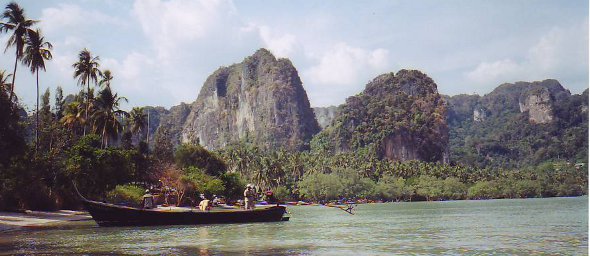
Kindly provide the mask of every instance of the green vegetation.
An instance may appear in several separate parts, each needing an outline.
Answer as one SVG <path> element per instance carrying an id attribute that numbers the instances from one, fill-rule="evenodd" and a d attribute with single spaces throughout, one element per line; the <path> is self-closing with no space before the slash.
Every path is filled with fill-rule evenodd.
<path id="1" fill-rule="evenodd" d="M 554 92 L 551 97 L 555 98 L 552 112 L 554 122 L 537 124 L 528 120 L 529 116 L 527 112 L 520 113 L 518 98 L 514 99 L 512 95 L 519 95 L 523 89 L 517 90 L 517 85 L 499 87 L 491 94 L 484 97 L 464 95 L 454 96 L 448 99 L 451 111 L 449 116 L 451 160 L 456 164 L 475 166 L 479 168 L 495 167 L 500 168 L 523 168 L 539 165 L 547 161 L 564 161 L 572 163 L 587 163 L 588 157 L 588 89 L 580 95 L 560 96 L 561 92 Z M 479 108 L 486 116 L 483 121 L 473 121 L 473 108 Z M 551 89 L 550 85 L 543 85 Z"/>
<path id="2" fill-rule="evenodd" d="M 362 150 L 373 150 L 378 157 L 402 161 L 413 159 L 419 159 L 425 161 L 443 161 L 443 154 L 448 143 L 448 129 L 446 123 L 446 108 L 443 100 L 436 90 L 436 84 L 427 76 L 418 71 L 401 70 L 396 74 L 390 73 L 379 76 L 369 83 L 361 94 L 349 97 L 344 105 L 340 106 L 339 110 L 341 114 L 337 116 L 332 125 L 327 128 L 314 138 L 311 143 L 312 148 L 316 150 L 326 150 L 332 153 Z M 410 155 L 415 155 L 415 157 L 409 157 L 404 154 L 395 152 L 388 144 L 402 144 L 407 146 Z"/>
<path id="3" fill-rule="evenodd" d="M 514 103 L 514 87 L 500 86 L 505 92 L 480 102 L 478 96 L 468 97 L 462 96 L 449 101 L 452 106 L 448 119 L 450 134 L 445 120 L 447 108 L 432 79 L 416 71 L 403 71 L 378 77 L 368 85 L 364 93 L 348 99 L 335 123 L 312 139 L 310 151 L 296 152 L 282 150 L 267 151 L 248 143 L 233 144 L 213 153 L 198 145 L 184 144 L 175 147 L 169 132 L 177 127 L 159 127 L 153 151 L 148 148 L 147 123 L 144 108 L 135 108 L 129 113 L 120 109 L 120 104 L 128 99 L 114 92 L 115 72 L 100 70 L 100 58 L 84 48 L 79 54 L 79 58 L 72 66 L 73 76 L 82 88 L 67 104 L 60 86 L 55 93 L 55 106 L 50 105 L 51 92 L 47 89 L 36 106 L 34 122 L 23 109 L 14 93 L 16 68 L 19 60 L 37 76 L 40 69 L 45 70 L 45 60 L 51 60 L 51 44 L 46 41 L 40 31 L 31 28 L 37 21 L 27 20 L 17 3 L 10 3 L 3 14 L 0 32 L 12 32 L 6 46 L 16 46 L 16 60 L 13 75 L 0 70 L 0 210 L 80 208 L 73 184 L 88 198 L 135 205 L 139 204 L 145 189 L 150 188 L 162 196 L 166 204 L 195 205 L 201 193 L 206 196 L 221 195 L 230 200 L 241 199 L 245 183 L 254 183 L 263 191 L 271 189 L 279 200 L 303 200 L 324 201 L 345 199 L 361 199 L 391 201 L 441 200 L 575 196 L 586 194 L 588 190 L 588 128 L 587 107 L 588 91 L 562 100 L 553 110 L 557 120 L 548 124 L 532 124 L 512 103 L 508 109 L 502 108 L 508 102 Z M 471 121 L 473 107 L 480 103 L 482 111 L 491 113 L 484 122 Z M 407 159 L 389 145 L 399 142 L 414 149 L 407 151 L 416 155 Z M 446 163 L 445 153 L 449 142 L 451 163 Z M 188 113 L 188 105 L 183 105 L 179 112 Z M 306 143 L 301 140 L 292 142 L 297 145 Z"/>
<path id="4" fill-rule="evenodd" d="M 480 168 L 437 163 L 429 163 L 415 160 L 403 162 L 378 159 L 368 151 L 341 153 L 332 155 L 322 151 L 291 153 L 284 151 L 266 153 L 254 146 L 246 144 L 232 145 L 219 152 L 221 156 L 227 163 L 228 170 L 238 173 L 258 186 L 276 191 L 287 190 L 287 200 L 297 200 L 304 199 L 316 201 L 325 201 L 341 199 L 364 199 L 392 201 L 442 200 L 545 197 L 558 196 L 577 196 L 585 194 L 588 188 L 588 166 L 575 165 L 564 161 L 546 162 L 537 166 L 518 169 L 488 168 Z"/>
<path id="5" fill-rule="evenodd" d="M 117 185 L 115 188 L 107 193 L 107 200 L 110 202 L 132 206 L 136 206 L 137 207 L 141 205 L 143 198 L 143 196 L 145 193 L 143 188 L 139 186 L 135 185 Z"/>

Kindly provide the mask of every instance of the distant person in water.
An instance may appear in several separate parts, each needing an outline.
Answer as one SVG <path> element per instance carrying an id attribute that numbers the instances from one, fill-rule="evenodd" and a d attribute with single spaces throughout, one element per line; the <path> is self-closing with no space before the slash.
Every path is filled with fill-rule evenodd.
<path id="1" fill-rule="evenodd" d="M 150 209 L 154 208 L 155 204 L 154 203 L 154 198 L 152 194 L 150 193 L 149 189 L 146 189 L 145 193 L 143 197 L 143 208 L 146 209 Z"/>
<path id="2" fill-rule="evenodd" d="M 255 192 L 252 184 L 248 184 L 244 193 L 245 209 L 248 210 L 253 209 L 255 208 L 254 203 L 255 205 Z"/>

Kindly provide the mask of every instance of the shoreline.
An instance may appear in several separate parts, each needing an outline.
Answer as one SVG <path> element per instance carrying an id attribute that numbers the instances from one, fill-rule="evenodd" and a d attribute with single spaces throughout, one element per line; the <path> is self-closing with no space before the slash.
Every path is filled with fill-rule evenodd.
<path id="1" fill-rule="evenodd" d="M 92 218 L 87 212 L 83 211 L 61 210 L 53 212 L 37 211 L 32 211 L 28 210 L 22 213 L 16 212 L 0 212 L 0 233 L 26 229 L 39 229 L 55 227 L 61 227 L 69 225 L 76 222 L 92 220 Z"/>

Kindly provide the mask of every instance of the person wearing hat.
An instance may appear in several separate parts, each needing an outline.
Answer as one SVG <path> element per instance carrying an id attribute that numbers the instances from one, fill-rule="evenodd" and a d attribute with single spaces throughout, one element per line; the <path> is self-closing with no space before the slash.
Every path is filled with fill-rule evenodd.
<path id="1" fill-rule="evenodd" d="M 155 204 L 154 205 L 154 200 L 153 196 L 150 192 L 149 189 L 146 189 L 145 193 L 146 193 L 143 197 L 143 208 L 146 209 L 150 209 L 154 208 Z"/>
<path id="2" fill-rule="evenodd" d="M 244 193 L 245 209 L 248 210 L 256 208 L 254 207 L 255 203 L 254 199 L 255 197 L 255 193 L 253 189 L 253 185 L 252 184 L 248 184 Z"/>

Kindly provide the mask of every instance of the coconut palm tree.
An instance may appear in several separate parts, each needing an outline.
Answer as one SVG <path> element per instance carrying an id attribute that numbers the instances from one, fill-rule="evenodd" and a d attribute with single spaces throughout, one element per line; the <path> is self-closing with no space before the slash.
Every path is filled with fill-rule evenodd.
<path id="1" fill-rule="evenodd" d="M 93 121 L 93 125 L 92 125 L 94 132 L 100 132 L 102 137 L 102 147 L 108 147 L 108 138 L 116 138 L 123 129 L 123 126 L 119 120 L 122 117 L 127 117 L 128 113 L 119 109 L 120 102 L 123 100 L 127 102 L 126 97 L 120 97 L 116 94 L 112 93 L 111 89 L 107 87 L 104 90 L 100 91 L 98 96 L 95 100 L 95 106 L 96 108 L 92 116 Z"/>
<path id="2" fill-rule="evenodd" d="M 22 58 L 23 51 L 25 43 L 25 39 L 28 32 L 33 31 L 29 28 L 39 21 L 30 20 L 25 17 L 24 10 L 15 2 L 10 2 L 5 8 L 5 10 L 2 15 L 2 19 L 6 19 L 6 22 L 0 22 L 0 33 L 8 33 L 8 31 L 13 31 L 7 42 L 5 52 L 9 47 L 16 46 L 15 60 L 9 99 L 11 102 L 14 94 L 14 86 L 16 74 L 18 60 Z"/>
<path id="3" fill-rule="evenodd" d="M 39 69 L 45 70 L 45 60 L 49 60 L 52 59 L 51 49 L 53 47 L 51 43 L 44 41 L 44 37 L 41 35 L 41 31 L 38 29 L 35 31 L 30 31 L 26 38 L 26 47 L 23 54 L 22 59 L 23 64 L 29 67 L 31 72 L 36 74 L 37 93 L 36 116 L 36 148 L 38 143 L 38 134 L 39 114 L 38 116 L 39 108 Z"/>
<path id="4" fill-rule="evenodd" d="M 8 94 L 10 87 L 11 84 L 8 81 L 9 77 L 13 76 L 10 74 L 6 74 L 6 71 L 4 70 L 0 70 L 0 93 L 6 93 Z"/>
<path id="5" fill-rule="evenodd" d="M 84 113 L 85 108 L 79 101 L 75 101 L 66 106 L 64 114 L 60 121 L 64 124 L 64 126 L 76 133 L 76 130 L 81 127 L 85 124 Z"/>
<path id="6" fill-rule="evenodd" d="M 142 107 L 135 107 L 130 111 L 131 131 L 133 133 L 138 134 L 138 141 L 141 141 L 140 134 L 144 129 L 144 128 L 147 124 L 146 115 L 144 112 L 144 108 Z"/>
<path id="7" fill-rule="evenodd" d="M 110 88 L 110 82 L 112 81 L 113 77 L 110 70 L 106 70 L 102 72 L 101 76 L 101 80 L 99 83 L 100 87 L 109 88 Z"/>
<path id="8" fill-rule="evenodd" d="M 98 78 L 101 74 L 98 61 L 100 60 L 98 56 L 93 57 L 91 53 L 85 47 L 79 54 L 79 61 L 73 64 L 72 67 L 75 69 L 74 74 L 74 78 L 78 78 L 78 84 L 83 87 L 86 86 L 87 88 L 86 111 L 85 115 L 85 119 L 88 120 L 88 113 L 90 104 L 90 100 L 88 96 L 90 89 L 90 83 L 92 80 L 96 84 Z M 86 135 L 86 126 L 84 126 L 83 134 Z"/>

